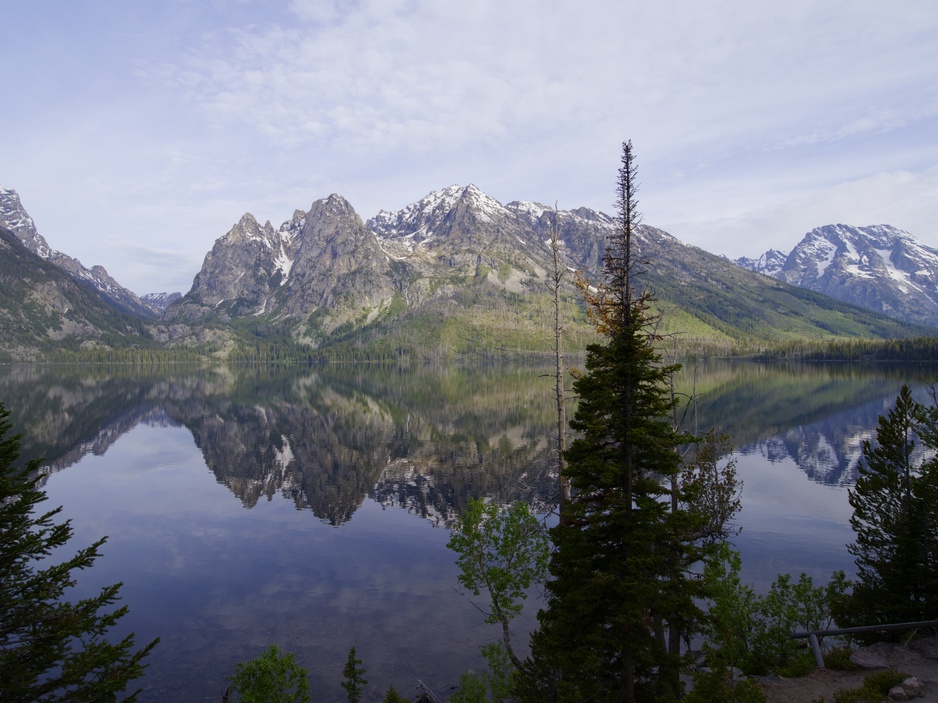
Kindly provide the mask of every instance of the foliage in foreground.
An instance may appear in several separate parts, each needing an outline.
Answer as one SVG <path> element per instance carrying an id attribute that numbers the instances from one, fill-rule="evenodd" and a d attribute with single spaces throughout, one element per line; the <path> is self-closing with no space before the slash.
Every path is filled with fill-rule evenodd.
<path id="1" fill-rule="evenodd" d="M 228 678 L 232 689 L 240 696 L 240 703 L 310 703 L 311 695 L 307 670 L 296 663 L 294 653 L 282 653 L 277 645 L 272 646 L 256 659 L 237 664 L 233 675 Z"/>
<path id="2" fill-rule="evenodd" d="M 837 571 L 825 586 L 815 586 L 812 578 L 803 572 L 795 582 L 790 574 L 780 574 L 764 596 L 758 596 L 749 585 L 742 584 L 739 575 L 741 560 L 737 553 L 724 544 L 721 548 L 721 559 L 711 565 L 706 574 L 712 596 L 709 605 L 707 626 L 703 633 L 707 641 L 705 648 L 708 659 L 729 667 L 737 667 L 747 674 L 763 675 L 772 672 L 791 676 L 806 672 L 802 670 L 805 663 L 809 669 L 814 667 L 813 656 L 804 657 L 804 642 L 792 639 L 791 632 L 828 629 L 833 625 L 832 612 L 840 604 L 850 585 L 843 572 Z"/>
<path id="3" fill-rule="evenodd" d="M 900 684 L 907 678 L 907 674 L 901 673 L 891 670 L 884 670 L 869 674 L 864 678 L 863 685 L 856 688 L 840 690 L 833 695 L 830 703 L 879 703 L 886 700 L 891 689 Z M 811 703 L 827 703 L 825 697 L 816 699 Z"/>
<path id="4" fill-rule="evenodd" d="M 342 686 L 346 693 L 349 703 L 359 703 L 365 686 L 368 681 L 364 678 L 365 672 L 362 660 L 356 656 L 356 649 L 353 645 L 349 651 L 347 661 L 343 670 L 343 679 Z"/>
<path id="5" fill-rule="evenodd" d="M 854 512 L 850 522 L 857 539 L 847 550 L 855 557 L 857 576 L 851 597 L 845 601 L 837 619 L 844 626 L 870 625 L 928 620 L 933 618 L 938 599 L 938 455 L 938 405 L 927 408 L 913 400 L 908 386 L 903 386 L 892 409 L 879 419 L 876 444 L 864 441 L 858 480 L 848 495 Z M 916 438 L 922 442 L 925 452 L 916 452 Z"/>
<path id="6" fill-rule="evenodd" d="M 522 664 L 513 650 L 510 634 L 510 623 L 521 611 L 529 588 L 546 577 L 550 546 L 546 532 L 527 504 L 519 501 L 504 509 L 476 498 L 470 502 L 453 527 L 447 547 L 458 554 L 459 583 L 477 597 L 484 590 L 488 597 L 488 610 L 476 605 L 484 613 L 486 624 L 500 624 L 502 629 L 502 651 L 517 669 Z"/>
<path id="7" fill-rule="evenodd" d="M 726 518 L 732 516 L 732 502 L 723 505 L 723 494 L 703 491 L 709 471 L 683 474 L 681 447 L 697 442 L 675 422 L 677 401 L 672 391 L 676 365 L 665 365 L 654 344 L 658 341 L 650 294 L 637 287 L 642 264 L 633 237 L 639 218 L 635 196 L 637 181 L 631 143 L 625 143 L 618 182 L 619 210 L 616 232 L 606 240 L 603 282 L 597 287 L 582 283 L 591 318 L 605 342 L 588 346 L 585 371 L 573 384 L 579 403 L 570 427 L 579 433 L 564 455 L 573 495 L 553 530 L 547 607 L 538 614 L 540 629 L 531 636 L 531 658 L 526 662 L 514 692 L 519 701 L 674 701 L 682 696 L 681 672 L 688 667 L 680 646 L 700 633 L 706 614 L 700 606 L 709 594 L 700 570 L 717 556 L 716 546 L 725 538 Z M 721 517 L 714 515 L 707 505 L 711 496 L 719 499 Z"/>
<path id="8" fill-rule="evenodd" d="M 746 678 L 735 680 L 731 669 L 724 667 L 714 667 L 704 671 L 695 673 L 691 690 L 683 700 L 687 703 L 765 703 L 766 698 L 764 693 L 754 680 Z"/>
<path id="9" fill-rule="evenodd" d="M 19 468 L 13 467 L 19 456 L 20 436 L 6 436 L 10 430 L 9 411 L 0 403 L 0 589 L 0 699 L 7 703 L 110 701 L 135 701 L 139 691 L 119 699 L 129 683 L 143 675 L 143 660 L 158 641 L 135 651 L 133 634 L 114 644 L 108 637 L 109 630 L 128 612 L 125 606 L 106 612 L 119 598 L 120 583 L 103 588 L 98 595 L 74 602 L 66 600 L 67 592 L 77 584 L 71 572 L 90 568 L 99 556 L 104 537 L 67 560 L 42 568 L 42 562 L 63 548 L 73 535 L 69 520 L 57 525 L 54 520 L 61 507 L 36 516 L 35 509 L 47 496 L 39 487 L 38 460 Z"/>

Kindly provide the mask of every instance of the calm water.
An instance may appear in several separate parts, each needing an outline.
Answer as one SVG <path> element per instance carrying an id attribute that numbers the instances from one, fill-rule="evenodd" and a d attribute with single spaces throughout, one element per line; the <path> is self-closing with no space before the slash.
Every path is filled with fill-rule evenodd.
<path id="1" fill-rule="evenodd" d="M 196 701 L 221 694 L 236 662 L 251 659 L 276 642 L 310 670 L 315 701 L 342 700 L 341 673 L 349 647 L 355 645 L 370 679 L 369 700 L 378 700 L 390 683 L 407 696 L 420 679 L 443 694 L 464 669 L 483 665 L 477 647 L 499 635 L 458 591 L 446 527 L 471 496 L 530 500 L 541 512 L 549 510 L 554 490 L 551 472 L 552 385 L 539 368 L 467 368 L 400 370 L 366 367 L 293 370 L 153 371 L 16 367 L 0 369 L 0 394 L 24 439 L 24 456 L 45 456 L 49 505 L 62 505 L 75 530 L 73 549 L 108 534 L 101 560 L 81 578 L 76 597 L 118 580 L 130 611 L 120 630 L 136 632 L 139 644 L 160 636 L 145 679 L 143 701 Z M 781 572 L 806 572 L 824 581 L 834 569 L 851 570 L 848 492 L 864 440 L 874 436 L 877 417 L 890 407 L 902 383 L 910 383 L 920 401 L 933 374 L 916 367 L 790 366 L 720 363 L 684 369 L 678 386 L 700 400 L 689 420 L 702 432 L 714 426 L 731 435 L 744 489 L 736 544 L 744 559 L 744 578 L 762 590 Z M 520 641 L 535 622 L 536 600 L 515 627 Z"/>

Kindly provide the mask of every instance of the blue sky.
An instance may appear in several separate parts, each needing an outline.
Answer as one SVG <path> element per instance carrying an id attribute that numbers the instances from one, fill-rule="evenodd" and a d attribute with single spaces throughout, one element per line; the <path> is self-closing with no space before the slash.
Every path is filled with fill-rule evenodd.
<path id="1" fill-rule="evenodd" d="M 639 199 L 645 222 L 717 254 L 757 256 L 771 246 L 788 251 L 812 228 L 827 224 L 893 224 L 938 248 L 938 9 L 933 0 L 784 0 L 659 0 L 652 2 L 597 0 L 349 0 L 5 0 L 0 8 L 4 105 L 0 112 L 0 185 L 16 189 L 49 245 L 90 265 L 102 264 L 118 281 L 138 293 L 189 289 L 207 251 L 246 212 L 277 225 L 333 191 L 346 197 L 364 220 L 383 210 L 397 210 L 446 185 L 472 183 L 500 201 L 534 200 L 567 208 L 586 206 L 612 213 L 621 141 L 632 139 L 639 166 Z"/>

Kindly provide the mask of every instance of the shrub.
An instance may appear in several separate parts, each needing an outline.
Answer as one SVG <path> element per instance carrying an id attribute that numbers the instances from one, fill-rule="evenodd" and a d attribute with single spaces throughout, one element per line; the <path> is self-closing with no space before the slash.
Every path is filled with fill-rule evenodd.
<path id="1" fill-rule="evenodd" d="M 228 678 L 235 692 L 239 694 L 241 703 L 310 703 L 311 697 L 307 670 L 296 663 L 293 653 L 282 654 L 276 645 L 272 645 L 264 654 L 253 660 L 237 663 L 234 675 Z"/>

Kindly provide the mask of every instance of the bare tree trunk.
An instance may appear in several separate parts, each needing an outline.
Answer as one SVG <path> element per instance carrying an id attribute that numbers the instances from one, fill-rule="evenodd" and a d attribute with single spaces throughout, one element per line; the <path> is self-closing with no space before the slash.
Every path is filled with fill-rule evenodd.
<path id="1" fill-rule="evenodd" d="M 564 520 L 571 497 L 571 489 L 569 479 L 566 473 L 566 462 L 564 456 L 566 445 L 566 421 L 564 380 L 563 327 L 560 292 L 564 272 L 560 257 L 560 244 L 557 222 L 557 208 L 555 204 L 550 227 L 550 242 L 553 255 L 553 274 L 550 280 L 550 287 L 553 294 L 554 313 L 555 353 L 555 392 L 557 411 L 557 436 L 558 466 L 560 490 L 560 518 Z"/>

